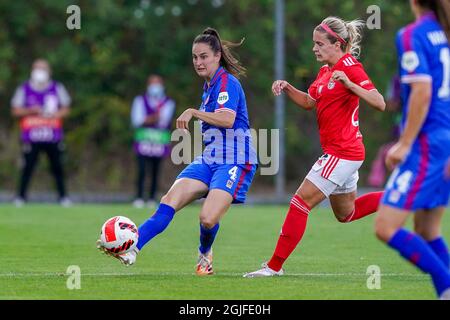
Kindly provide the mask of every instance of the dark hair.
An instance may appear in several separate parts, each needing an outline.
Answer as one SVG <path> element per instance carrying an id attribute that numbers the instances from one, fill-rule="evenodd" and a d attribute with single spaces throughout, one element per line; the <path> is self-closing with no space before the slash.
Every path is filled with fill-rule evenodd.
<path id="1" fill-rule="evenodd" d="M 246 70 L 241 64 L 238 59 L 234 57 L 229 48 L 238 47 L 243 43 L 244 39 L 242 39 L 239 43 L 235 43 L 227 41 L 221 39 L 218 32 L 215 29 L 208 27 L 199 35 L 194 39 L 193 43 L 204 43 L 208 44 L 212 51 L 215 53 L 221 52 L 220 65 L 226 69 L 230 73 L 238 78 L 241 76 L 245 76 Z"/>
<path id="2" fill-rule="evenodd" d="M 446 35 L 448 40 L 450 41 L 450 0 L 417 0 L 418 3 L 422 8 L 426 8 L 431 10 L 434 12 Z"/>

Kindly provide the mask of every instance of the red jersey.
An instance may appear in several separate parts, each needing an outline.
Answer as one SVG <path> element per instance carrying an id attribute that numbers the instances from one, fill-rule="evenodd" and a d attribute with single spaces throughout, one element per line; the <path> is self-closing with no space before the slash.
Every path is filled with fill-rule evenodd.
<path id="1" fill-rule="evenodd" d="M 316 101 L 316 113 L 319 130 L 321 145 L 324 153 L 332 155 L 342 159 L 358 161 L 365 159 L 365 149 L 362 139 L 362 135 L 359 129 L 359 97 L 346 87 L 339 81 L 334 81 L 330 79 L 334 71 L 343 71 L 352 82 L 367 90 L 377 90 L 364 70 L 362 64 L 355 59 L 352 55 L 346 54 L 331 68 L 327 65 L 323 66 L 320 70 L 315 81 L 311 85 L 308 90 L 309 96 Z"/>

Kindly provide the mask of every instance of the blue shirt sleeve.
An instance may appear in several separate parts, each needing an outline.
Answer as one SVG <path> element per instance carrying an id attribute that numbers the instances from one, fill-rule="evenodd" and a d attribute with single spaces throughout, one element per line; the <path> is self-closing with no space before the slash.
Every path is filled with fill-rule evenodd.
<path id="1" fill-rule="evenodd" d="M 227 76 L 222 78 L 218 81 L 217 85 L 219 89 L 216 98 L 214 112 L 219 112 L 223 111 L 236 112 L 239 104 L 240 94 L 241 88 L 238 82 L 231 79 Z"/>
<path id="2" fill-rule="evenodd" d="M 432 79 L 428 61 L 426 57 L 426 50 L 425 52 L 426 45 L 421 37 L 419 32 L 414 32 L 410 27 L 401 31 L 397 37 L 397 41 L 396 41 L 399 57 L 401 83 L 406 83 L 431 81 Z"/>

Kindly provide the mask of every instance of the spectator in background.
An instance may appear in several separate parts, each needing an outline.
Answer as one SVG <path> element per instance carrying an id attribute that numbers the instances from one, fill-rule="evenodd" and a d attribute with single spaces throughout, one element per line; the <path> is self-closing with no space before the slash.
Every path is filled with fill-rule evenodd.
<path id="1" fill-rule="evenodd" d="M 134 150 L 137 156 L 138 171 L 136 185 L 136 198 L 133 203 L 136 208 L 140 208 L 144 207 L 144 187 L 146 172 L 150 164 L 151 170 L 151 184 L 149 192 L 148 207 L 155 207 L 156 203 L 155 198 L 158 186 L 159 169 L 163 158 L 170 154 L 170 138 L 171 134 L 170 129 L 175 109 L 175 102 L 165 94 L 164 81 L 161 76 L 153 74 L 148 77 L 147 86 L 147 91 L 142 95 L 135 97 L 132 106 L 131 117 L 132 125 L 135 129 L 134 140 Z"/>
<path id="2" fill-rule="evenodd" d="M 17 88 L 12 99 L 12 116 L 18 119 L 20 124 L 21 139 L 23 156 L 23 164 L 18 191 L 14 203 L 18 206 L 22 206 L 26 200 L 28 187 L 35 167 L 38 162 L 38 158 L 41 151 L 46 153 L 49 160 L 51 172 L 54 176 L 59 197 L 59 203 L 64 206 L 70 206 L 71 202 L 66 193 L 62 163 L 63 139 L 63 119 L 69 115 L 71 99 L 65 88 L 62 84 L 51 79 L 51 69 L 47 60 L 37 58 L 32 65 L 31 78 Z"/>
<path id="3" fill-rule="evenodd" d="M 387 170 L 385 164 L 385 159 L 388 151 L 396 142 L 399 138 L 401 117 L 401 112 L 400 79 L 398 75 L 395 75 L 391 80 L 387 91 L 386 104 L 386 110 L 394 113 L 393 117 L 394 125 L 391 136 L 392 141 L 386 143 L 380 146 L 375 159 L 373 160 L 368 178 L 368 182 L 369 186 L 379 188 L 383 187 L 385 183 Z"/>

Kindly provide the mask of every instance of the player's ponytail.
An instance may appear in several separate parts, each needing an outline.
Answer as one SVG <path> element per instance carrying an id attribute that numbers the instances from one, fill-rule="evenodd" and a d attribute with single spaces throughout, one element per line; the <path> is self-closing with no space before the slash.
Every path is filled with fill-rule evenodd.
<path id="1" fill-rule="evenodd" d="M 234 57 L 231 51 L 231 48 L 240 46 L 244 40 L 243 38 L 239 43 L 235 43 L 224 40 L 221 39 L 217 30 L 208 27 L 199 35 L 194 39 L 194 43 L 204 43 L 208 44 L 214 53 L 221 52 L 221 56 L 220 65 L 225 68 L 228 72 L 237 77 L 245 76 L 246 70 L 241 64 L 238 59 Z"/>
<path id="2" fill-rule="evenodd" d="M 346 53 L 349 53 L 356 58 L 358 58 L 360 54 L 361 50 L 362 30 L 365 25 L 364 21 L 360 20 L 355 20 L 347 22 L 340 18 L 336 17 L 328 17 L 323 20 L 321 24 L 315 28 L 315 30 L 327 34 L 327 39 L 332 43 L 339 41 L 342 51 Z"/>
<path id="3" fill-rule="evenodd" d="M 429 9 L 433 11 L 436 16 L 446 35 L 448 40 L 450 41 L 450 0 L 418 0 L 418 4 L 423 8 Z"/>

